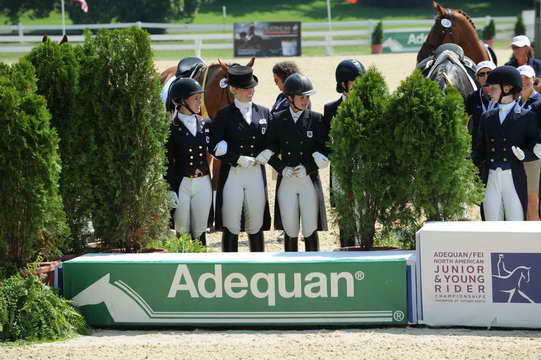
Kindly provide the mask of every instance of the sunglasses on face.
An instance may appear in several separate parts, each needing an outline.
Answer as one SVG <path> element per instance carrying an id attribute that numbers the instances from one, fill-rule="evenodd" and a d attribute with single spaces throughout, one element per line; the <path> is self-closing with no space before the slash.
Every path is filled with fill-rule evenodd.
<path id="1" fill-rule="evenodd" d="M 487 75 L 491 72 L 489 71 L 485 72 L 480 72 L 476 75 L 481 78 L 482 77 L 488 76 Z"/>

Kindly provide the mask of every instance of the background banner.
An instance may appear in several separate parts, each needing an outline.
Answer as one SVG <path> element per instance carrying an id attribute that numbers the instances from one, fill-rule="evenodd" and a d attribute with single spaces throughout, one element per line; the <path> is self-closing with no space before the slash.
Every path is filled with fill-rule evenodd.
<path id="1" fill-rule="evenodd" d="M 309 255 L 276 253 L 254 254 L 235 254 L 210 253 L 206 254 L 108 254 L 86 255 L 64 263 L 64 295 L 78 305 L 91 325 L 98 326 L 125 325 L 188 326 L 236 325 L 253 326 L 275 325 L 286 326 L 337 324 L 341 325 L 354 324 L 385 325 L 407 324 L 407 275 L 405 255 L 374 256 L 370 254 L 320 253 Z"/>
<path id="2" fill-rule="evenodd" d="M 234 57 L 251 56 L 257 56 L 261 57 L 268 56 L 301 56 L 301 22 L 242 22 L 234 24 Z"/>

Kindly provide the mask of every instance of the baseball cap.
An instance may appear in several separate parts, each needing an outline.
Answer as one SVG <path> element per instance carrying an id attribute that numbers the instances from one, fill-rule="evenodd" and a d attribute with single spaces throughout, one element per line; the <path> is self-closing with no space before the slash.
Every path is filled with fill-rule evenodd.
<path id="1" fill-rule="evenodd" d="M 475 73 L 477 74 L 481 69 L 486 68 L 490 68 L 488 69 L 493 70 L 497 67 L 496 66 L 492 61 L 482 61 L 478 63 L 475 68 Z"/>
<path id="2" fill-rule="evenodd" d="M 525 76 L 529 78 L 535 78 L 536 75 L 534 70 L 531 66 L 527 65 L 522 65 L 517 68 L 521 76 Z"/>
<path id="3" fill-rule="evenodd" d="M 511 46 L 521 47 L 530 46 L 531 46 L 531 43 L 527 36 L 523 35 L 520 35 L 513 37 Z"/>

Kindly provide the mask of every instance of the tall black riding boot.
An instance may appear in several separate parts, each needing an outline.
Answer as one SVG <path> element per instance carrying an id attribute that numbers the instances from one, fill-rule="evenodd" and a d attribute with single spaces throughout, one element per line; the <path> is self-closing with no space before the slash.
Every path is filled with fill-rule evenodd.
<path id="1" fill-rule="evenodd" d="M 307 252 L 310 251 L 319 251 L 319 241 L 317 231 L 315 231 L 309 236 L 304 238 L 305 245 L 305 249 Z"/>
<path id="2" fill-rule="evenodd" d="M 206 246 L 206 233 L 205 231 L 199 236 L 199 240 L 203 246 Z"/>
<path id="3" fill-rule="evenodd" d="M 252 234 L 248 234 L 250 252 L 264 252 L 264 237 L 263 232 L 261 229 L 258 233 Z"/>
<path id="4" fill-rule="evenodd" d="M 231 233 L 228 229 L 224 227 L 223 229 L 222 240 L 222 252 L 238 252 L 238 235 Z"/>
<path id="5" fill-rule="evenodd" d="M 284 231 L 284 243 L 285 251 L 288 252 L 298 252 L 298 237 L 293 238 L 288 236 Z"/>

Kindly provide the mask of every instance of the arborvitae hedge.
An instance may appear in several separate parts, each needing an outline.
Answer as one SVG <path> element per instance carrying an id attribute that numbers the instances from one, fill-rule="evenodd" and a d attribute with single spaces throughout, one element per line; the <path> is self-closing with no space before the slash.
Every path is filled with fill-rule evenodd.
<path id="1" fill-rule="evenodd" d="M 91 187 L 93 196 L 92 217 L 96 234 L 107 246 L 137 251 L 166 228 L 168 217 L 167 192 L 163 177 L 165 161 L 165 145 L 169 121 L 165 113 L 159 95 L 160 88 L 158 75 L 155 71 L 148 34 L 142 30 L 134 28 L 110 31 L 101 31 L 93 38 L 87 37 L 81 55 L 80 96 L 81 101 L 79 106 L 81 119 L 95 136 L 96 149 L 91 154 Z"/>
<path id="2" fill-rule="evenodd" d="M 0 63 L 0 205 L 0 267 L 10 263 L 20 266 L 33 259 L 40 252 L 46 257 L 54 255 L 62 245 L 67 231 L 61 198 L 58 192 L 58 179 L 60 171 L 60 160 L 57 149 L 59 140 L 56 131 L 50 125 L 50 115 L 47 109 L 45 99 L 36 93 L 36 80 L 32 64 L 23 59 L 20 63 L 9 66 Z"/>
<path id="3" fill-rule="evenodd" d="M 521 35 L 525 35 L 526 33 L 526 29 L 523 20 L 521 12 L 517 17 L 517 18 L 514 29 L 514 36 Z"/>
<path id="4" fill-rule="evenodd" d="M 60 45 L 50 41 L 47 41 L 31 51 L 27 58 L 35 67 L 38 80 L 38 93 L 46 98 L 48 107 L 52 116 L 51 123 L 56 129 L 60 138 L 60 154 L 62 161 L 62 170 L 60 180 L 60 188 L 67 217 L 71 232 L 71 240 L 66 245 L 64 252 L 79 252 L 87 242 L 89 233 L 84 231 L 90 219 L 90 200 L 92 196 L 92 190 L 89 183 L 90 169 L 89 165 L 92 158 L 94 139 L 92 126 L 88 126 L 78 114 L 79 103 L 87 100 L 79 98 L 79 60 L 76 54 L 76 50 L 67 44 Z"/>
<path id="5" fill-rule="evenodd" d="M 471 139 L 465 126 L 467 118 L 462 97 L 456 89 L 448 87 L 443 94 L 437 83 L 424 77 L 418 70 L 403 81 L 392 97 L 388 111 L 387 118 L 394 131 L 390 148 L 397 161 L 393 166 L 399 172 L 394 185 L 399 187 L 397 194 L 403 193 L 410 204 L 411 215 L 418 219 L 439 220 L 437 221 L 452 220 L 462 216 L 467 206 L 478 203 L 481 199 L 481 189 L 476 170 L 469 157 Z"/>
<path id="6" fill-rule="evenodd" d="M 360 238 L 360 245 L 369 249 L 373 244 L 376 231 L 375 227 L 377 221 L 382 222 L 387 209 L 390 205 L 389 189 L 393 179 L 391 166 L 390 135 L 392 129 L 385 116 L 389 96 L 387 87 L 382 75 L 372 66 L 366 73 L 356 79 L 347 99 L 342 103 L 336 116 L 332 123 L 331 133 L 332 145 L 332 156 L 333 171 L 340 185 L 339 191 L 335 192 L 336 198 L 336 215 L 343 226 L 347 236 Z"/>
<path id="7" fill-rule="evenodd" d="M 496 32 L 495 22 L 492 18 L 489 23 L 483 29 L 483 35 L 482 33 L 483 40 L 493 40 L 495 36 Z"/>

